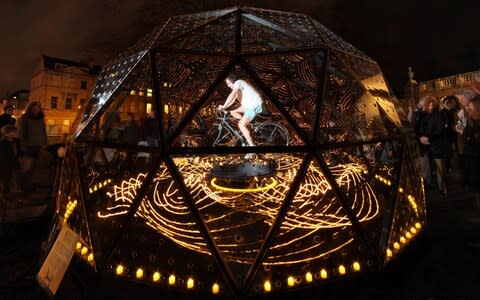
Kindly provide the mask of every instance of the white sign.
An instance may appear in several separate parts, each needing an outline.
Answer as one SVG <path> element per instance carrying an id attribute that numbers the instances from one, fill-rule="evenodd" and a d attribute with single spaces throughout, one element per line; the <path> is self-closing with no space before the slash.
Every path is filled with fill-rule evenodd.
<path id="1" fill-rule="evenodd" d="M 76 244 L 79 240 L 79 235 L 64 225 L 55 242 L 37 275 L 37 280 L 44 289 L 52 295 L 55 295 L 66 271 L 75 251 Z"/>

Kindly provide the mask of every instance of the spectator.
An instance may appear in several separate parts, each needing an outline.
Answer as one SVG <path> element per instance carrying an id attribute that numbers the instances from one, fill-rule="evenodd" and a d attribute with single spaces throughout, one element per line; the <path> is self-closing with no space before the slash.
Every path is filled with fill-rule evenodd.
<path id="1" fill-rule="evenodd" d="M 148 146 L 158 146 L 158 134 L 155 134 L 159 131 L 157 129 L 156 131 L 157 123 L 156 125 L 155 112 L 153 111 L 146 116 L 144 124 L 144 129 L 143 133 L 144 135 L 143 139 L 146 141 Z"/>
<path id="2" fill-rule="evenodd" d="M 2 188 L 4 194 L 7 195 L 11 192 L 18 191 L 16 176 L 16 172 L 20 169 L 19 157 L 20 149 L 20 144 L 17 138 L 18 130 L 16 126 L 10 125 L 6 125 L 1 128 L 2 133 L 2 137 L 0 140 L 0 184 Z"/>
<path id="3" fill-rule="evenodd" d="M 429 146 L 425 144 L 419 142 L 420 157 L 419 157 L 422 174 L 423 179 L 428 190 L 432 186 L 431 171 L 429 152 Z M 413 129 L 417 137 L 418 142 L 421 135 L 422 123 L 425 116 L 426 115 L 424 106 L 425 102 L 428 97 L 424 97 L 420 99 L 416 110 L 413 109 L 411 119 Z"/>
<path id="4" fill-rule="evenodd" d="M 457 98 L 454 96 L 448 96 L 443 99 L 443 106 L 442 113 L 444 113 L 447 118 L 448 122 L 448 127 L 447 132 L 448 138 L 448 142 L 451 149 L 450 155 L 447 160 L 447 170 L 450 174 L 452 163 L 452 157 L 453 153 L 456 153 L 457 149 L 456 145 L 457 143 L 457 132 L 455 129 L 456 116 L 458 108 Z"/>
<path id="5" fill-rule="evenodd" d="M 122 124 L 123 130 L 123 132 L 121 136 L 121 141 L 122 143 L 131 144 L 137 144 L 139 137 L 139 128 L 135 119 L 135 117 L 133 113 L 129 113 L 128 112 L 126 121 Z"/>
<path id="6" fill-rule="evenodd" d="M 14 106 L 12 105 L 6 105 L 3 110 L 4 110 L 4 112 L 1 116 L 0 114 L 0 129 L 7 125 L 12 125 L 14 126 L 16 122 L 16 119 L 13 117 L 12 116 L 14 110 Z M 0 135 L 1 137 L 1 133 Z"/>
<path id="7" fill-rule="evenodd" d="M 467 118 L 467 108 L 470 101 L 475 97 L 475 93 L 470 90 L 466 89 L 455 95 L 458 100 L 460 105 L 460 109 L 457 113 L 456 120 L 456 124 L 455 128 L 457 132 L 457 152 L 459 167 L 462 178 L 463 184 L 466 184 L 466 163 L 464 157 L 464 140 L 463 131 L 466 126 Z"/>
<path id="8" fill-rule="evenodd" d="M 428 147 L 428 152 L 433 162 L 434 167 L 437 179 L 438 188 L 440 193 L 446 195 L 447 191 L 445 178 L 446 170 L 446 161 L 450 154 L 451 150 L 448 143 L 448 120 L 445 114 L 439 110 L 438 100 L 432 96 L 426 98 L 424 106 L 425 115 L 421 123 L 420 132 L 420 137 L 419 139 L 420 143 Z"/>
<path id="9" fill-rule="evenodd" d="M 463 132 L 465 144 L 464 152 L 465 158 L 465 175 L 467 186 L 473 190 L 475 195 L 475 203 L 478 209 L 480 206 L 480 135 L 480 96 L 477 96 L 468 103 L 468 109 L 467 124 Z"/>
<path id="10" fill-rule="evenodd" d="M 24 115 L 20 118 L 19 125 L 19 137 L 21 142 L 23 155 L 22 176 L 21 185 L 22 183 L 22 189 L 27 192 L 32 190 L 32 179 L 33 171 L 36 166 L 38 157 L 42 149 L 46 149 L 47 143 L 47 136 L 44 118 L 44 114 L 40 102 L 34 101 L 29 104 Z"/>

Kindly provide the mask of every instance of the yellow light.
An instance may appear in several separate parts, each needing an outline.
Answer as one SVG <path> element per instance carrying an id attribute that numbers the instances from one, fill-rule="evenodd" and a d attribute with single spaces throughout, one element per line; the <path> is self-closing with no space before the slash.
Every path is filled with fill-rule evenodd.
<path id="1" fill-rule="evenodd" d="M 124 271 L 124 267 L 122 265 L 118 265 L 116 269 L 116 274 L 118 275 L 122 275 Z"/>
<path id="2" fill-rule="evenodd" d="M 392 257 L 393 255 L 392 251 L 389 249 L 387 249 L 386 252 L 387 257 Z"/>
<path id="3" fill-rule="evenodd" d="M 311 273 L 309 272 L 308 271 L 305 275 L 305 279 L 307 282 L 311 282 L 313 281 L 313 277 Z"/>
<path id="4" fill-rule="evenodd" d="M 103 186 L 101 182 L 98 184 L 99 189 L 100 188 L 102 188 L 102 186 Z"/>
<path id="5" fill-rule="evenodd" d="M 111 183 L 111 179 L 108 179 L 108 183 Z"/>
<path id="6" fill-rule="evenodd" d="M 406 238 L 410 239 L 411 237 L 412 239 L 412 235 L 407 231 L 405 234 Z"/>
<path id="7" fill-rule="evenodd" d="M 359 263 L 358 262 L 354 262 L 352 266 L 355 272 L 356 271 L 360 271 L 361 268 Z"/>
<path id="8" fill-rule="evenodd" d="M 293 287 L 295 282 L 294 278 L 291 276 L 289 276 L 287 280 L 287 283 L 289 287 Z"/>
<path id="9" fill-rule="evenodd" d="M 212 293 L 214 294 L 218 294 L 220 290 L 220 286 L 216 283 L 215 282 L 212 286 Z"/>
<path id="10" fill-rule="evenodd" d="M 153 282 L 158 282 L 160 279 L 160 273 L 158 272 L 154 272 L 154 273 L 152 277 Z"/>
<path id="11" fill-rule="evenodd" d="M 76 108 L 81 109 L 81 105 L 77 105 L 79 106 Z"/>
<path id="12" fill-rule="evenodd" d="M 231 188 L 220 186 L 215 183 L 217 178 L 213 178 L 211 181 L 211 185 L 217 189 L 228 192 L 248 193 L 251 193 L 265 191 L 270 189 L 277 185 L 277 180 L 276 182 L 275 178 L 271 178 L 272 182 L 268 185 L 262 187 L 254 188 L 247 188 L 243 189 Z"/>
<path id="13" fill-rule="evenodd" d="M 413 227 L 411 227 L 410 230 L 411 233 L 414 234 L 418 231 Z"/>
<path id="14" fill-rule="evenodd" d="M 140 279 L 141 277 L 142 279 L 144 274 L 143 269 L 139 268 L 138 268 L 136 272 L 136 278 Z"/>
<path id="15" fill-rule="evenodd" d="M 92 188 L 89 188 L 89 193 L 92 194 L 93 192 Z"/>
<path id="16" fill-rule="evenodd" d="M 420 223 L 416 222 L 418 223 L 415 223 L 415 228 L 417 229 L 421 229 L 421 227 L 422 227 Z"/>
<path id="17" fill-rule="evenodd" d="M 77 242 L 76 247 L 77 251 L 78 250 L 82 247 L 82 244 L 79 242 Z"/>
<path id="18" fill-rule="evenodd" d="M 188 289 L 192 289 L 194 286 L 194 280 L 191 278 L 190 277 L 187 281 L 187 287 Z"/>
<path id="19" fill-rule="evenodd" d="M 342 265 L 341 264 L 338 268 L 340 274 L 342 275 L 346 274 L 346 270 L 344 266 Z"/>
<path id="20" fill-rule="evenodd" d="M 164 113 L 167 114 L 169 113 L 169 107 L 166 103 L 164 106 Z"/>
<path id="21" fill-rule="evenodd" d="M 320 276 L 322 279 L 326 279 L 328 278 L 328 274 L 326 270 L 324 269 L 323 268 L 320 272 Z"/>
<path id="22" fill-rule="evenodd" d="M 153 91 L 153 89 L 147 89 L 148 94 L 149 93 L 152 93 Z"/>
<path id="23" fill-rule="evenodd" d="M 132 89 L 130 92 L 130 95 L 135 95 L 136 93 L 136 91 Z"/>
<path id="24" fill-rule="evenodd" d="M 88 263 L 89 262 L 92 262 L 94 258 L 93 253 L 90 253 L 87 258 Z"/>
<path id="25" fill-rule="evenodd" d="M 399 187 L 398 191 L 401 193 L 405 192 L 403 191 L 405 190 L 401 187 Z"/>
<path id="26" fill-rule="evenodd" d="M 170 275 L 168 281 L 170 285 L 174 285 L 176 280 L 175 275 L 171 274 L 173 275 Z"/>
<path id="27" fill-rule="evenodd" d="M 264 288 L 265 292 L 270 292 L 271 290 L 271 284 L 269 280 L 266 280 L 264 283 Z"/>
<path id="28" fill-rule="evenodd" d="M 395 242 L 394 245 L 394 249 L 399 250 L 400 248 L 400 244 L 397 242 Z"/>
<path id="29" fill-rule="evenodd" d="M 88 252 L 88 248 L 84 246 L 81 250 L 81 254 L 84 255 Z"/>
<path id="30" fill-rule="evenodd" d="M 400 237 L 400 241 L 403 245 L 404 244 L 406 243 L 406 239 L 402 236 Z"/>

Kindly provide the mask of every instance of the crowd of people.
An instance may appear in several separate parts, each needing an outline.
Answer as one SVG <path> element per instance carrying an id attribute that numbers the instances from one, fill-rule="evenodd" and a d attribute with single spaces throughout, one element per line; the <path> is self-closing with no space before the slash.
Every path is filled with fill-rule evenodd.
<path id="1" fill-rule="evenodd" d="M 437 188 L 440 193 L 445 195 L 449 192 L 446 180 L 446 174 L 452 171 L 453 161 L 458 162 L 458 168 L 462 179 L 463 187 L 467 190 L 474 192 L 476 202 L 480 204 L 480 159 L 480 82 L 474 82 L 471 89 L 465 89 L 453 96 L 448 96 L 439 101 L 435 96 L 426 96 L 420 99 L 417 107 L 411 111 L 409 117 L 418 140 L 420 151 L 420 161 L 424 182 L 427 189 Z"/>
<path id="2" fill-rule="evenodd" d="M 19 118 L 18 122 L 13 116 L 14 107 L 11 105 L 4 106 L 4 112 L 0 117 L 0 195 L 6 198 L 12 198 L 14 194 L 23 192 L 30 193 L 34 191 L 35 187 L 32 183 L 33 172 L 37 164 L 40 152 L 47 148 L 47 135 L 43 111 L 40 102 L 33 102 L 29 104 L 24 114 Z"/>

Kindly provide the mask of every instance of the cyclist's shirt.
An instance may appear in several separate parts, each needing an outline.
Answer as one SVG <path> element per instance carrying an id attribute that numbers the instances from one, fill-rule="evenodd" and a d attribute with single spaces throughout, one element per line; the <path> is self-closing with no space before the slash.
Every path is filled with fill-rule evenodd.
<path id="1" fill-rule="evenodd" d="M 258 92 L 249 84 L 246 81 L 242 80 L 237 80 L 234 84 L 234 88 L 237 88 L 241 90 L 242 94 L 241 100 L 241 104 L 244 108 L 249 109 L 255 109 L 262 106 L 262 99 Z"/>

